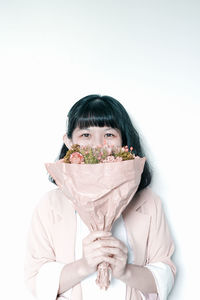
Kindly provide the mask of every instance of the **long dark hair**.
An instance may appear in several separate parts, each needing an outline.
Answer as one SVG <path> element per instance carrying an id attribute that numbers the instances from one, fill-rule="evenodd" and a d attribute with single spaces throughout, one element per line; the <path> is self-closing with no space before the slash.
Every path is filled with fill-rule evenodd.
<path id="1" fill-rule="evenodd" d="M 117 100 L 109 96 L 102 96 L 97 94 L 93 94 L 82 98 L 75 103 L 71 108 L 67 116 L 68 117 L 67 124 L 67 134 L 68 138 L 72 138 L 72 134 L 75 128 L 78 127 L 83 128 L 93 126 L 97 126 L 101 127 L 108 126 L 119 129 L 121 131 L 122 139 L 122 146 L 126 146 L 126 145 L 130 148 L 132 145 L 134 154 L 141 157 L 145 156 L 144 152 L 141 146 L 139 134 L 133 125 L 127 112 L 121 103 Z M 148 161 L 146 160 L 140 183 L 137 192 L 143 189 L 148 186 L 151 182 L 152 178 L 152 172 L 149 165 Z M 67 146 L 63 142 L 63 145 L 58 156 L 56 160 L 63 158 L 68 150 Z M 54 179 L 49 175 L 49 180 L 57 185 Z"/>

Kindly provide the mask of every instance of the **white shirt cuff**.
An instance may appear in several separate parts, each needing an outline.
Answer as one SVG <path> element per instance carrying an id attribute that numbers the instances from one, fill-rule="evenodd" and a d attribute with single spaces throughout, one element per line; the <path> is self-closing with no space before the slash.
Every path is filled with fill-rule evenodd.
<path id="1" fill-rule="evenodd" d="M 159 297 L 159 300 L 167 300 L 167 298 L 173 286 L 174 282 L 174 277 L 171 269 L 168 264 L 160 262 L 155 262 L 157 263 L 151 263 L 144 266 L 149 269 L 152 273 L 154 277 L 157 288 L 158 293 Z"/>
<path id="2" fill-rule="evenodd" d="M 56 300 L 57 298 L 62 299 L 62 295 L 63 295 L 67 296 L 65 297 L 66 299 L 71 297 L 71 293 L 72 289 L 70 289 L 64 293 L 59 295 L 59 298 L 58 295 L 59 285 L 61 272 L 66 263 L 56 262 L 58 261 L 54 261 L 52 262 L 48 262 L 43 264 L 39 270 L 38 274 L 36 276 L 36 296 L 38 300 Z"/>

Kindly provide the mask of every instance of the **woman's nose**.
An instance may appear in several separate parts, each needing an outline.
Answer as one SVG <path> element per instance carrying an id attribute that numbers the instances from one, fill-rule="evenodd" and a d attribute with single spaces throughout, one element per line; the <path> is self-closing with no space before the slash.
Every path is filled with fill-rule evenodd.
<path id="1" fill-rule="evenodd" d="M 97 136 L 93 138 L 92 142 L 92 146 L 96 147 L 100 145 L 103 146 L 104 142 L 104 137 L 98 136 Z"/>

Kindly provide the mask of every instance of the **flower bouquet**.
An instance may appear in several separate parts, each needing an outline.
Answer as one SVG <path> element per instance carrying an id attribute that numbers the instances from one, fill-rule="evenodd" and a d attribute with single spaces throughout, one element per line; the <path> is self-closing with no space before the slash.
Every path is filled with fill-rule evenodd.
<path id="1" fill-rule="evenodd" d="M 137 156 L 132 153 L 133 147 L 129 151 L 128 146 L 122 147 L 111 146 L 107 145 L 95 147 L 87 146 L 81 146 L 75 143 L 67 152 L 63 158 L 53 163 L 45 163 L 46 169 L 69 200 L 73 205 L 75 209 L 88 227 L 90 231 L 104 230 L 105 231 L 111 231 L 112 226 L 132 199 L 138 189 L 146 158 Z M 110 281 L 109 263 L 103 262 L 98 265 L 96 283 L 105 290 L 109 287 Z"/>

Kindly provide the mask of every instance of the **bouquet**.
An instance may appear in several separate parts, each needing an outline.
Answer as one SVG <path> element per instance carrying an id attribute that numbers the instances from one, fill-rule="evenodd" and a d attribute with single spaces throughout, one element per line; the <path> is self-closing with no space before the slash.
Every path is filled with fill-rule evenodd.
<path id="1" fill-rule="evenodd" d="M 48 172 L 52 177 L 72 204 L 82 219 L 88 227 L 90 231 L 102 230 L 107 231 L 111 231 L 112 226 L 132 199 L 138 189 L 146 158 L 142 158 L 132 153 L 133 147 L 128 148 L 128 146 L 120 147 L 106 145 L 97 147 L 74 145 L 67 152 L 63 158 L 53 163 L 44 163 Z M 108 262 L 103 262 L 98 265 L 96 283 L 102 288 L 106 290 L 109 286 L 110 282 L 110 268 Z"/>
<path id="2" fill-rule="evenodd" d="M 81 146 L 77 144 L 73 144 L 71 148 L 66 154 L 63 160 L 66 164 L 67 163 L 92 164 L 110 162 L 115 162 L 125 160 L 132 159 L 136 158 L 134 157 L 136 156 L 128 151 L 128 146 L 122 147 L 104 145 L 104 147 L 99 146 L 97 147 L 85 146 Z M 133 147 L 130 147 L 131 152 L 133 149 Z"/>

